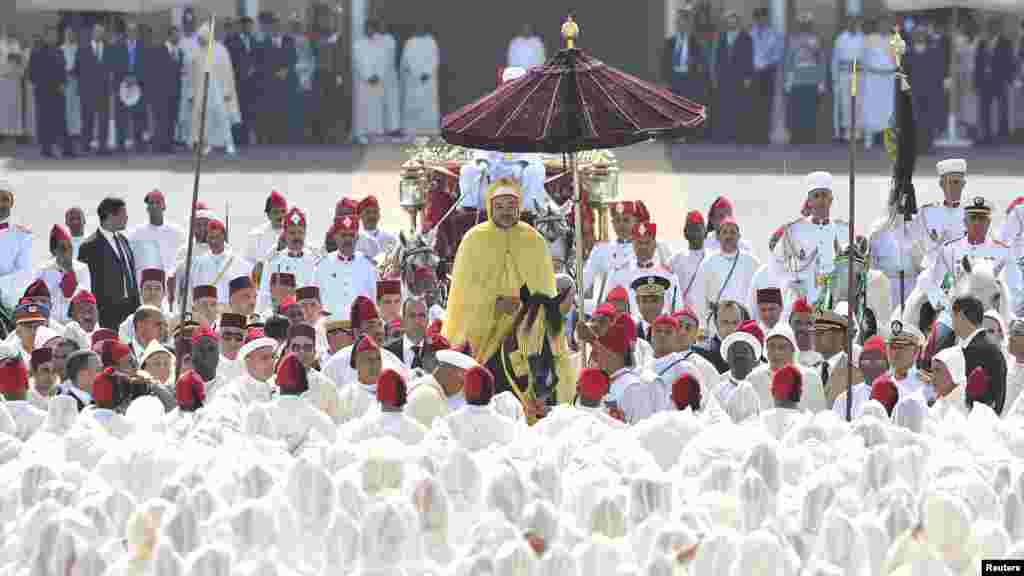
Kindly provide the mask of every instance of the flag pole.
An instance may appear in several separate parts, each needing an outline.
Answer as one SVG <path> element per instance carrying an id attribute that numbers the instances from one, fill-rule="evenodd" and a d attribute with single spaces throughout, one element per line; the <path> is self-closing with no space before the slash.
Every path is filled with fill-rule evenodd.
<path id="1" fill-rule="evenodd" d="M 855 57 L 852 64 L 851 75 L 850 121 L 849 154 L 849 233 L 848 256 L 848 295 L 847 318 L 848 322 L 847 337 L 847 377 L 846 418 L 848 422 L 852 421 L 853 355 L 854 314 L 856 294 L 855 286 L 855 193 L 857 140 L 856 135 L 856 106 L 858 83 L 857 61 Z"/>
<path id="2" fill-rule="evenodd" d="M 203 152 L 205 147 L 206 133 L 206 118 L 213 57 L 213 49 L 215 41 L 215 15 L 211 14 L 210 19 L 210 29 L 208 38 L 206 64 L 203 82 L 202 99 L 200 110 L 200 120 L 198 137 L 196 141 L 193 190 L 190 212 L 188 240 L 186 256 L 184 280 L 179 293 L 179 300 L 181 307 L 179 327 L 183 329 L 188 311 L 188 292 L 190 288 L 190 277 L 194 244 L 194 238 L 196 214 L 196 205 L 198 201 Z M 175 368 L 175 382 L 179 376 L 183 359 L 176 355 Z"/>

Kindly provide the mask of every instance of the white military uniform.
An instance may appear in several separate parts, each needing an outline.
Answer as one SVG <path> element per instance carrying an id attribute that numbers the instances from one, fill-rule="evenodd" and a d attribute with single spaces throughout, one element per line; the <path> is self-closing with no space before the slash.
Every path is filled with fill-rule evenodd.
<path id="1" fill-rule="evenodd" d="M 66 298 L 60 285 L 65 273 L 58 266 L 56 260 L 52 258 L 43 263 L 35 273 L 32 281 L 43 279 L 50 293 L 51 305 L 50 319 L 61 324 L 67 324 L 70 320 L 68 314 L 71 298 Z M 87 265 L 74 259 L 72 268 L 76 278 L 78 286 L 74 293 L 81 291 L 91 291 L 91 276 Z"/>
<path id="2" fill-rule="evenodd" d="M 137 277 L 141 277 L 141 271 L 148 268 L 155 268 L 163 270 L 168 275 L 173 273 L 179 248 L 184 244 L 187 237 L 186 233 L 177 225 L 166 223 L 158 227 L 147 223 L 132 228 L 126 236 L 132 249 L 135 259 Z"/>
<path id="3" fill-rule="evenodd" d="M 347 318 L 353 301 L 360 295 L 376 301 L 377 272 L 373 262 L 357 250 L 351 259 L 344 259 L 335 252 L 328 255 L 319 261 L 313 275 L 315 285 L 319 286 L 321 299 L 324 308 L 335 318 Z"/>
<path id="4" fill-rule="evenodd" d="M 519 182 L 523 190 L 521 209 L 526 212 L 536 213 L 546 208 L 550 200 L 544 187 L 546 176 L 546 169 L 539 155 L 522 153 L 506 153 L 495 151 L 474 151 L 473 162 L 467 163 L 460 168 L 459 179 L 459 189 L 463 195 L 458 208 L 477 210 L 485 210 L 484 195 L 486 187 L 492 182 L 503 177 L 509 177 Z"/>
<path id="5" fill-rule="evenodd" d="M 598 276 L 604 276 L 610 280 L 612 275 L 622 269 L 630 267 L 635 260 L 631 242 L 626 240 L 620 240 L 613 242 L 604 242 L 594 246 L 585 264 L 583 274 L 583 290 L 590 290 Z M 598 301 L 603 301 L 603 297 L 612 289 L 610 283 L 606 281 L 603 294 L 595 294 L 594 298 Z"/>
<path id="6" fill-rule="evenodd" d="M 17 303 L 20 294 L 18 289 L 26 284 L 32 272 L 31 260 L 32 252 L 32 235 L 28 228 L 11 223 L 9 219 L 0 221 L 0 296 L 8 306 L 12 306 Z"/>
<path id="7" fill-rule="evenodd" d="M 369 230 L 361 229 L 357 241 L 357 251 L 362 252 L 365 256 L 371 260 L 376 259 L 380 254 L 389 254 L 398 242 L 398 236 L 392 233 L 378 228 L 377 230 Z"/>
<path id="8" fill-rule="evenodd" d="M 634 264 L 618 271 L 614 274 L 608 283 L 608 290 L 620 286 L 628 291 L 630 299 L 630 311 L 639 311 L 635 290 L 632 288 L 632 284 L 636 279 L 647 276 L 659 276 L 669 280 L 670 284 L 664 295 L 663 313 L 667 314 L 683 309 L 681 293 L 676 276 L 667 268 L 652 264 L 644 267 Z"/>
<path id="9" fill-rule="evenodd" d="M 1009 257 L 1009 249 L 999 242 L 989 239 L 979 244 L 970 244 L 965 236 L 946 244 L 938 254 L 933 263 L 921 276 L 919 286 L 926 294 L 930 303 L 937 309 L 948 308 L 952 303 L 946 295 L 946 290 L 954 286 L 966 272 L 962 265 L 963 258 L 968 257 L 972 260 L 979 258 L 993 261 L 995 271 L 997 275 L 1001 268 L 1006 265 Z"/>
<path id="10" fill-rule="evenodd" d="M 194 265 L 195 282 L 193 284 L 197 286 L 210 285 L 216 286 L 218 304 L 228 305 L 230 296 L 229 283 L 236 277 L 249 275 L 251 271 L 251 266 L 229 246 L 226 245 L 220 254 L 208 253 L 196 259 Z"/>
<path id="11" fill-rule="evenodd" d="M 273 228 L 271 222 L 267 221 L 262 225 L 249 232 L 244 256 L 249 261 L 250 267 L 269 258 L 276 251 L 276 247 L 284 228 Z"/>
<path id="12" fill-rule="evenodd" d="M 873 227 L 869 240 L 870 268 L 881 272 L 889 279 L 890 293 L 890 303 L 897 308 L 901 302 L 900 272 L 903 271 L 903 286 L 902 299 L 907 298 L 916 284 L 918 273 L 917 263 L 914 251 L 913 222 L 904 222 L 902 215 L 896 215 L 895 219 L 882 218 Z"/>
<path id="13" fill-rule="evenodd" d="M 966 232 L 963 206 L 959 202 L 955 205 L 947 205 L 941 201 L 922 205 L 911 225 L 911 238 L 918 253 L 923 260 L 920 267 L 927 268 L 932 265 L 934 258 L 946 243 L 964 236 Z M 948 159 L 936 163 L 937 174 L 940 178 L 948 174 L 955 173 L 966 174 L 966 161 L 962 159 Z"/>
<path id="14" fill-rule="evenodd" d="M 296 287 L 312 285 L 317 285 L 315 281 L 315 274 L 318 258 L 307 246 L 300 255 L 291 255 L 288 250 L 279 251 L 267 261 L 263 268 L 257 301 L 257 310 L 267 310 L 272 304 L 270 285 L 271 274 L 289 273 L 295 275 Z"/>

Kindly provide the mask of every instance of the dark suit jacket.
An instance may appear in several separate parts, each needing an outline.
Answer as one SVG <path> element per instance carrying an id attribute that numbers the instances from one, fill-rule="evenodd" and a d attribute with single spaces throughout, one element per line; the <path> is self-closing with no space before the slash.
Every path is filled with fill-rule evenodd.
<path id="1" fill-rule="evenodd" d="M 59 87 L 64 85 L 66 81 L 66 72 L 64 54 L 62 50 L 55 47 L 48 46 L 41 49 L 33 51 L 29 63 L 28 73 L 29 79 L 34 85 L 37 92 L 42 92 L 48 95 L 53 95 L 57 93 Z"/>
<path id="2" fill-rule="evenodd" d="M 137 39 L 134 46 L 134 60 L 130 55 L 126 40 L 111 47 L 111 66 L 113 67 L 114 89 L 118 90 L 122 81 L 127 77 L 135 77 L 142 87 L 145 95 L 144 73 L 146 68 L 145 57 L 149 48 Z"/>
<path id="3" fill-rule="evenodd" d="M 707 80 L 707 73 L 706 58 L 703 51 L 703 46 L 698 42 L 695 33 L 687 33 L 688 55 L 687 64 L 689 77 L 694 79 Z M 661 56 L 661 71 L 663 83 L 670 84 L 674 73 L 673 61 L 676 47 L 676 35 L 665 38 Z"/>
<path id="4" fill-rule="evenodd" d="M 102 60 L 98 62 L 91 42 L 80 44 L 78 54 L 79 84 L 82 97 L 96 99 L 109 97 L 113 89 L 113 76 L 114 70 L 113 63 L 116 56 L 116 47 L 109 44 L 104 45 Z"/>
<path id="5" fill-rule="evenodd" d="M 990 44 L 988 40 L 981 41 L 976 51 L 974 79 L 979 90 L 1003 90 L 1013 80 L 1014 72 L 1013 50 L 1010 40 L 1004 37 L 1000 37 L 994 51 L 990 50 Z"/>
<path id="6" fill-rule="evenodd" d="M 142 72 L 146 88 L 150 96 L 163 100 L 170 100 L 180 98 L 181 84 L 181 75 L 184 64 L 184 56 L 179 46 L 176 53 L 177 58 L 172 58 L 165 44 L 148 48 L 145 60 L 145 67 Z"/>
<path id="7" fill-rule="evenodd" d="M 96 298 L 99 316 L 99 324 L 103 327 L 117 330 L 121 322 L 134 312 L 140 304 L 140 297 L 137 284 L 128 286 L 126 299 L 122 282 L 125 277 L 125 272 L 115 250 L 106 239 L 97 230 L 80 245 L 78 259 L 89 267 L 90 276 L 94 279 L 92 283 L 92 291 Z M 133 254 L 126 241 L 125 249 L 129 267 L 134 271 L 135 263 Z"/>
<path id="8" fill-rule="evenodd" d="M 278 70 L 284 69 L 290 74 L 294 66 L 296 55 L 292 40 L 286 36 L 282 36 L 282 42 L 280 48 L 274 46 L 272 37 L 268 37 L 259 43 L 254 50 L 254 57 L 258 65 L 257 75 L 260 80 L 260 85 L 264 92 L 265 99 L 279 110 L 284 103 L 276 98 L 282 96 L 287 88 L 288 78 L 282 79 L 277 77 Z M 277 95 L 273 92 L 282 92 Z"/>
<path id="9" fill-rule="evenodd" d="M 399 337 L 385 347 L 386 349 L 396 355 L 400 360 L 404 362 L 404 355 L 405 351 L 404 346 L 404 338 Z M 413 364 L 410 368 L 419 368 L 421 366 L 414 357 Z"/>
<path id="10" fill-rule="evenodd" d="M 988 341 L 985 332 L 980 332 L 964 348 L 965 366 L 967 377 L 977 367 L 983 367 L 989 375 L 989 392 L 981 400 L 992 407 L 997 414 L 1002 414 L 1004 409 L 1007 373 L 1007 368 L 1005 358 L 1001 350 L 995 345 Z"/>
<path id="11" fill-rule="evenodd" d="M 729 89 L 741 85 L 744 80 L 753 78 L 754 73 L 753 54 L 753 44 L 751 36 L 744 30 L 740 30 L 731 48 L 729 48 L 725 31 L 720 34 L 717 50 L 716 67 L 716 78 L 720 89 Z"/>

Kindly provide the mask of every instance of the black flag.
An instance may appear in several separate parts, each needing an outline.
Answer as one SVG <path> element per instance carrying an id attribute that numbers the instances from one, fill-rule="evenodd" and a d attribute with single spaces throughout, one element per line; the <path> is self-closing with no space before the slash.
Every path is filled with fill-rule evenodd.
<path id="1" fill-rule="evenodd" d="M 909 221 L 917 211 L 915 189 L 912 181 L 918 155 L 916 121 L 909 75 L 904 70 L 901 64 L 902 55 L 905 50 L 905 44 L 895 31 L 890 46 L 898 64 L 896 83 L 896 97 L 892 128 L 886 131 L 886 148 L 894 163 L 889 203 L 895 214 L 904 214 L 904 219 Z"/>

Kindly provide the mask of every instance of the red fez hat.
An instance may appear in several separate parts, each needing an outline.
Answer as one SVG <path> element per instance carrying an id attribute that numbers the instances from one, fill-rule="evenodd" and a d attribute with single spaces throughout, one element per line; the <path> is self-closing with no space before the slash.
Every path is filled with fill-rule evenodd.
<path id="1" fill-rule="evenodd" d="M 490 401 L 494 394 L 495 390 L 495 384 L 493 375 L 486 367 L 478 365 L 465 371 L 464 378 L 464 396 L 469 404 L 478 405 L 485 405 Z"/>
<path id="2" fill-rule="evenodd" d="M 305 227 L 307 222 L 305 213 L 297 207 L 293 207 L 288 212 L 285 218 L 284 226 L 286 229 L 290 226 L 301 226 Z"/>
<path id="3" fill-rule="evenodd" d="M 704 225 L 705 222 L 702 213 L 696 210 L 692 210 L 686 214 L 686 224 L 695 224 Z"/>
<path id="4" fill-rule="evenodd" d="M 110 329 L 104 328 L 98 328 L 92 333 L 90 345 L 94 346 L 104 341 L 117 339 L 117 333 Z"/>
<path id="5" fill-rule="evenodd" d="M 898 390 L 892 378 L 887 374 L 882 374 L 873 381 L 870 395 L 870 399 L 880 402 L 885 408 L 890 415 L 898 399 Z"/>
<path id="6" fill-rule="evenodd" d="M 415 282 L 426 280 L 431 280 L 435 279 L 435 274 L 433 268 L 426 266 L 420 266 L 415 269 L 413 277 Z"/>
<path id="7" fill-rule="evenodd" d="M 637 219 L 641 222 L 649 222 L 651 217 L 650 213 L 645 205 L 642 200 L 635 201 L 635 206 Z"/>
<path id="8" fill-rule="evenodd" d="M 802 374 L 796 366 L 792 365 L 787 365 L 774 373 L 771 384 L 771 392 L 774 399 L 778 401 L 787 402 L 799 402 L 802 394 Z"/>
<path id="9" fill-rule="evenodd" d="M 611 351 L 620 354 L 625 354 L 632 344 L 635 337 L 635 323 L 627 314 L 621 314 L 612 322 L 605 334 L 601 337 L 600 342 L 602 346 Z"/>
<path id="10" fill-rule="evenodd" d="M 222 232 L 226 232 L 226 226 L 225 222 L 218 217 L 213 216 L 208 219 L 207 229 L 210 231 L 217 230 Z"/>
<path id="11" fill-rule="evenodd" d="M 641 238 L 652 239 L 657 237 L 657 224 L 650 222 L 639 222 L 633 226 L 633 238 Z"/>
<path id="12" fill-rule="evenodd" d="M 981 366 L 976 366 L 967 377 L 966 391 L 966 399 L 971 402 L 981 401 L 985 398 L 989 391 L 989 376 L 987 370 Z"/>
<path id="13" fill-rule="evenodd" d="M 1009 205 L 1006 212 L 1007 216 L 1016 207 L 1024 202 L 1024 196 L 1019 196 L 1012 201 Z"/>
<path id="14" fill-rule="evenodd" d="M 349 198 L 343 197 L 336 203 L 335 218 L 336 220 L 341 217 L 348 215 L 356 215 L 358 211 L 358 204 L 353 200 Z"/>
<path id="15" fill-rule="evenodd" d="M 609 375 L 597 368 L 585 368 L 580 373 L 577 384 L 577 393 L 584 402 L 591 405 L 601 401 L 607 395 L 610 385 Z"/>
<path id="16" fill-rule="evenodd" d="M 427 330 L 427 334 L 440 334 L 443 328 L 443 323 L 441 319 L 435 319 L 428 325 Z"/>
<path id="17" fill-rule="evenodd" d="M 621 201 L 616 203 L 614 208 L 616 213 L 626 215 L 636 215 L 636 207 L 634 201 Z"/>
<path id="18" fill-rule="evenodd" d="M 227 328 L 236 328 L 244 331 L 246 329 L 247 319 L 245 315 L 229 312 L 223 312 L 221 315 L 218 325 L 220 329 Z"/>
<path id="19" fill-rule="evenodd" d="M 247 274 L 242 276 L 239 276 L 233 279 L 229 283 L 229 295 L 233 295 L 238 291 L 254 287 L 252 280 Z"/>
<path id="20" fill-rule="evenodd" d="M 377 282 L 377 298 L 379 299 L 385 295 L 401 295 L 401 280 L 390 278 L 388 279 L 382 279 Z"/>
<path id="21" fill-rule="evenodd" d="M 279 303 L 278 309 L 278 313 L 282 315 L 286 315 L 287 310 L 291 307 L 297 305 L 297 299 L 293 296 L 288 296 Z"/>
<path id="22" fill-rule="evenodd" d="M 197 300 L 205 298 L 210 298 L 217 299 L 217 290 L 216 286 L 208 285 L 201 285 L 193 287 L 193 299 Z"/>
<path id="23" fill-rule="evenodd" d="M 364 296 L 358 296 L 353 302 L 350 311 L 350 321 L 353 329 L 359 329 L 362 325 L 371 320 L 378 319 L 379 315 L 377 308 L 373 301 Z"/>
<path id="24" fill-rule="evenodd" d="M 70 242 L 71 238 L 70 233 L 66 227 L 60 224 L 55 224 L 52 228 L 50 234 L 50 241 L 66 241 Z"/>
<path id="25" fill-rule="evenodd" d="M 320 292 L 318 286 L 305 286 L 296 290 L 296 300 L 300 302 L 306 300 L 313 300 L 320 301 Z"/>
<path id="26" fill-rule="evenodd" d="M 88 303 L 95 305 L 97 304 L 96 298 L 91 292 L 83 290 L 77 293 L 71 300 L 71 304 Z"/>
<path id="27" fill-rule="evenodd" d="M 188 370 L 179 377 L 176 383 L 175 397 L 179 408 L 184 411 L 193 411 L 201 407 L 205 399 L 205 384 L 201 377 L 193 370 Z"/>
<path id="28" fill-rule="evenodd" d="M 765 337 L 763 331 L 756 321 L 750 320 L 744 322 L 738 327 L 738 331 L 747 333 L 755 337 L 763 348 Z"/>
<path id="29" fill-rule="evenodd" d="M 428 348 L 435 353 L 439 351 L 452 349 L 451 348 L 450 342 L 438 332 L 439 333 L 428 333 L 425 338 L 426 339 Z"/>
<path id="30" fill-rule="evenodd" d="M 781 306 L 783 305 L 782 291 L 776 287 L 769 287 L 771 288 L 758 289 L 756 292 L 756 300 L 757 304 L 777 304 Z"/>
<path id="31" fill-rule="evenodd" d="M 7 394 L 17 394 L 27 389 L 28 385 L 28 374 L 27 369 L 20 356 L 15 354 L 0 360 L 0 392 Z"/>
<path id="32" fill-rule="evenodd" d="M 792 313 L 804 313 L 813 314 L 814 310 L 805 297 L 802 297 L 794 301 L 792 308 Z"/>
<path id="33" fill-rule="evenodd" d="M 357 234 L 361 223 L 357 217 L 350 215 L 343 215 L 335 218 L 330 235 L 333 236 L 342 233 L 346 233 Z"/>
<path id="34" fill-rule="evenodd" d="M 296 395 L 304 393 L 308 390 L 308 377 L 307 370 L 296 355 L 292 353 L 288 353 L 282 359 L 278 366 L 276 374 L 276 383 L 282 392 Z"/>
<path id="35" fill-rule="evenodd" d="M 720 196 L 714 200 L 710 208 L 710 211 L 725 209 L 733 210 L 733 204 L 730 199 L 725 196 Z"/>
<path id="36" fill-rule="evenodd" d="M 45 282 L 40 278 L 30 284 L 26 289 L 23 295 L 24 298 L 50 298 L 51 296 L 50 292 Z"/>
<path id="37" fill-rule="evenodd" d="M 862 348 L 862 353 L 872 351 L 876 351 L 881 352 L 884 357 L 887 353 L 887 348 L 884 340 L 880 335 L 876 335 L 869 338 L 864 344 Z"/>
<path id="38" fill-rule="evenodd" d="M 97 406 L 104 408 L 113 408 L 114 396 L 114 381 L 116 377 L 112 368 L 108 366 L 94 378 L 92 395 Z"/>
<path id="39" fill-rule="evenodd" d="M 267 199 L 266 204 L 266 209 L 268 210 L 272 208 L 279 208 L 283 210 L 287 210 L 287 202 L 283 195 L 276 190 L 273 190 Z"/>
<path id="40" fill-rule="evenodd" d="M 679 320 L 672 316 L 663 314 L 657 317 L 654 323 L 654 326 L 666 326 L 672 328 L 673 330 L 677 330 L 680 328 L 680 324 Z"/>
<path id="41" fill-rule="evenodd" d="M 114 366 L 131 354 L 131 348 L 126 344 L 116 339 L 107 339 L 93 345 L 93 351 L 99 353 L 103 366 Z"/>
<path id="42" fill-rule="evenodd" d="M 165 199 L 163 193 L 158 189 L 154 189 L 145 195 L 144 202 L 148 204 L 158 202 L 164 203 Z"/>
<path id="43" fill-rule="evenodd" d="M 247 344 L 256 340 L 266 337 L 264 329 L 261 327 L 249 327 L 246 332 L 244 340 L 244 344 Z"/>
<path id="44" fill-rule="evenodd" d="M 61 292 L 65 298 L 69 298 L 73 296 L 78 287 L 78 281 L 76 273 L 73 271 L 64 272 L 58 285 L 61 290 Z"/>
<path id="45" fill-rule="evenodd" d="M 727 216 L 721 220 L 718 225 L 718 229 L 721 230 L 725 226 L 730 225 L 735 226 L 739 229 L 739 225 L 733 216 Z"/>
<path id="46" fill-rule="evenodd" d="M 378 375 L 376 394 L 377 399 L 382 405 L 390 407 L 402 407 L 406 404 L 407 394 L 407 387 L 404 378 L 396 371 L 392 369 L 385 369 Z"/>
<path id="47" fill-rule="evenodd" d="M 141 283 L 144 284 L 148 282 L 154 282 L 158 283 L 163 287 L 166 282 L 166 275 L 163 270 L 155 268 L 147 268 L 142 270 L 141 275 Z"/>
<path id="48" fill-rule="evenodd" d="M 679 310 L 673 313 L 673 317 L 680 318 L 686 317 L 692 320 L 694 323 L 699 324 L 699 320 L 696 312 L 690 305 L 686 305 L 682 310 Z"/>
<path id="49" fill-rule="evenodd" d="M 290 273 L 271 273 L 271 285 L 284 286 L 284 287 L 295 288 L 296 284 L 296 279 L 294 274 Z"/>
<path id="50" fill-rule="evenodd" d="M 311 324 L 305 323 L 297 323 L 289 327 L 288 336 L 289 339 L 296 337 L 307 337 L 316 340 L 316 329 Z"/>
<path id="51" fill-rule="evenodd" d="M 192 345 L 195 346 L 199 343 L 202 338 L 207 337 L 215 342 L 219 342 L 219 336 L 213 331 L 208 327 L 204 327 L 199 330 L 195 331 L 191 339 Z"/>
<path id="52" fill-rule="evenodd" d="M 367 196 L 358 202 L 356 212 L 357 210 L 357 214 L 361 214 L 365 209 L 370 208 L 379 208 L 379 203 L 376 197 L 372 194 Z"/>
<path id="53" fill-rule="evenodd" d="M 606 301 L 610 303 L 613 302 L 629 302 L 629 296 L 627 291 L 623 286 L 618 286 L 610 291 L 606 297 Z"/>
<path id="54" fill-rule="evenodd" d="M 677 410 L 684 410 L 689 407 L 696 411 L 700 409 L 702 397 L 701 390 L 699 382 L 695 376 L 689 373 L 684 373 L 672 383 L 671 398 Z"/>
<path id="55" fill-rule="evenodd" d="M 596 308 L 593 316 L 596 318 L 607 318 L 612 321 L 619 314 L 614 305 L 608 302 L 605 302 Z"/>
<path id="56" fill-rule="evenodd" d="M 30 361 L 32 370 L 36 370 L 39 366 L 52 360 L 53 356 L 53 349 L 46 347 L 38 348 L 32 352 Z"/>
<path id="57" fill-rule="evenodd" d="M 354 345 L 350 358 L 350 368 L 355 369 L 357 357 L 360 354 L 368 351 L 379 350 L 379 347 L 375 339 L 368 335 L 364 335 Z"/>

